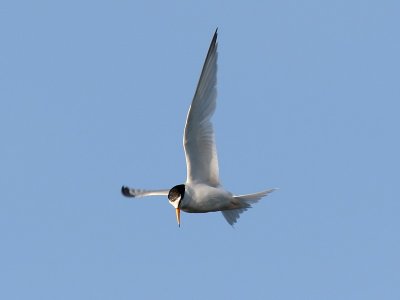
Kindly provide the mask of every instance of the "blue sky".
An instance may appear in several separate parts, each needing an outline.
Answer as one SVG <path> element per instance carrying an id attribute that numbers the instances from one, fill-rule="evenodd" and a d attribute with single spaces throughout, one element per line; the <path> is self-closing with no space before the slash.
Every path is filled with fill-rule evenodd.
<path id="1" fill-rule="evenodd" d="M 200 1 L 173 1 L 3 1 L 0 6 L 0 191 L 0 277 L 1 299 L 399 299 L 400 240 L 399 159 L 400 64 L 399 19 L 400 5 L 395 1 Z M 220 213 L 200 214 L 182 214 L 182 228 L 177 228 L 174 210 L 163 197 L 134 200 L 123 198 L 119 191 L 122 184 L 143 188 L 169 188 L 184 181 L 186 176 L 182 139 L 184 121 L 213 32 L 219 26 L 218 106 L 214 119 L 222 184 L 233 193 L 248 193 L 271 187 L 280 188 L 242 216 L 234 229 L 229 226 Z"/>

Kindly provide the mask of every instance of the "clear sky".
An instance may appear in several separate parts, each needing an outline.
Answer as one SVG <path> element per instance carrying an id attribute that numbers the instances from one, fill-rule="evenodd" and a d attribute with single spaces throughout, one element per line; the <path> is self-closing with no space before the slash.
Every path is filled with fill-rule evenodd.
<path id="1" fill-rule="evenodd" d="M 398 1 L 175 1 L 5 1 L 0 6 L 0 299 L 17 299 L 400 299 L 400 198 L 398 190 L 400 185 L 400 84 L 400 5 Z M 248 193 L 272 187 L 281 188 L 242 215 L 234 229 L 228 225 L 220 213 L 182 214 L 182 228 L 177 227 L 174 210 L 166 198 L 126 199 L 120 193 L 121 184 L 142 188 L 168 188 L 184 182 L 186 175 L 182 136 L 185 119 L 212 35 L 218 25 L 219 31 L 218 105 L 214 120 L 222 184 L 233 193 Z"/>

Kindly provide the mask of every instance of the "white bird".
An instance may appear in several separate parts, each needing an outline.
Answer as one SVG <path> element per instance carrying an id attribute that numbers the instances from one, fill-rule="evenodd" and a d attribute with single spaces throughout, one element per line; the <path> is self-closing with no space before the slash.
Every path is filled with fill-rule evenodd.
<path id="1" fill-rule="evenodd" d="M 232 225 L 236 222 L 240 214 L 245 211 L 262 198 L 276 189 L 271 189 L 251 194 L 241 195 L 234 195 L 223 188 L 220 182 L 217 154 L 213 127 L 210 120 L 216 108 L 217 85 L 217 30 L 216 30 L 210 45 L 203 67 L 193 100 L 188 112 L 183 138 L 183 144 L 186 158 L 187 172 L 186 182 L 175 186 L 171 189 L 155 190 L 149 190 L 135 189 L 123 186 L 121 190 L 123 195 L 128 197 L 161 196 L 167 195 L 170 203 L 176 210 L 177 223 L 180 227 L 180 211 L 191 213 L 203 213 L 221 211 L 227 222 Z"/>

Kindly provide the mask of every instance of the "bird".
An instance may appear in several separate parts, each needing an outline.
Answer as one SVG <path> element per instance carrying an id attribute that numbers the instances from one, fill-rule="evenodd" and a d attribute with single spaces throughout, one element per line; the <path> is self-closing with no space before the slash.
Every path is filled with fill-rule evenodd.
<path id="1" fill-rule="evenodd" d="M 169 203 L 175 208 L 177 224 L 180 228 L 180 212 L 195 213 L 204 213 L 221 211 L 227 222 L 233 226 L 237 221 L 241 214 L 262 198 L 273 192 L 276 188 L 261 191 L 256 193 L 239 195 L 235 195 L 224 188 L 220 182 L 218 161 L 214 130 L 211 118 L 216 110 L 217 88 L 217 62 L 218 54 L 217 47 L 218 27 L 214 34 L 206 56 L 194 96 L 187 115 L 183 137 L 183 144 L 186 160 L 187 174 L 186 183 L 176 185 L 170 189 L 151 190 L 131 188 L 127 186 L 122 186 L 121 191 L 124 196 L 129 197 L 162 196 L 167 196 Z"/>

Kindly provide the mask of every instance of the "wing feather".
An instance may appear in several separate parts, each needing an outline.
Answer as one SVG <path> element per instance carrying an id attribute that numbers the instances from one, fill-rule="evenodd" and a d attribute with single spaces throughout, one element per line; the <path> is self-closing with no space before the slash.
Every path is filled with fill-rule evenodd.
<path id="1" fill-rule="evenodd" d="M 218 161 L 213 126 L 211 122 L 211 118 L 215 111 L 216 107 L 217 87 L 216 89 L 217 79 L 217 30 L 216 30 L 210 45 L 203 67 L 200 77 L 193 100 L 188 112 L 184 133 L 183 142 L 185 152 L 187 168 L 187 182 L 199 182 L 206 183 L 212 186 L 219 186 L 219 176 Z"/>
<path id="2" fill-rule="evenodd" d="M 138 189 L 130 188 L 126 186 L 122 186 L 121 191 L 122 194 L 127 197 L 136 197 L 155 196 L 167 196 L 169 192 L 170 191 L 166 189 L 164 190 L 152 190 Z"/>

